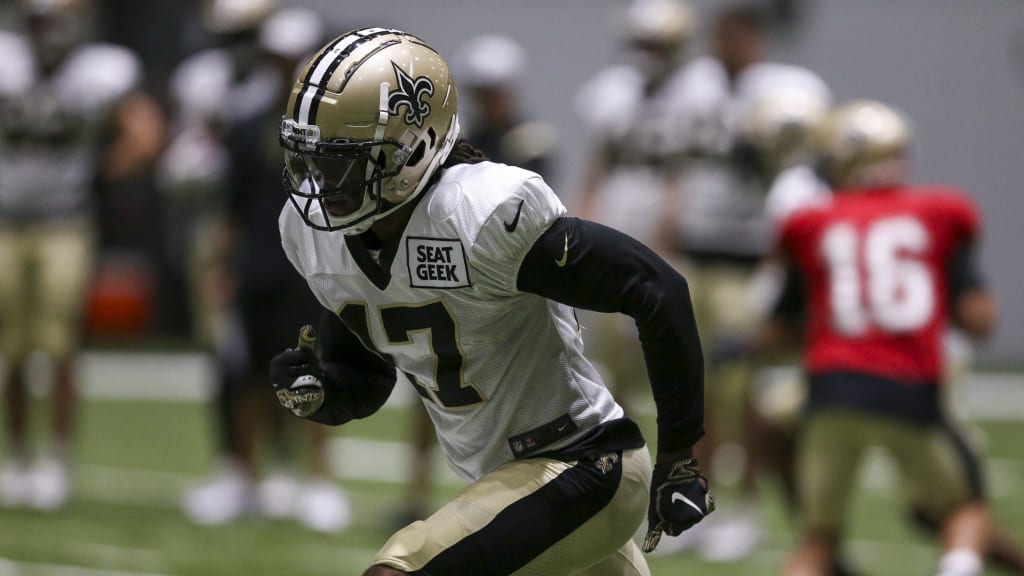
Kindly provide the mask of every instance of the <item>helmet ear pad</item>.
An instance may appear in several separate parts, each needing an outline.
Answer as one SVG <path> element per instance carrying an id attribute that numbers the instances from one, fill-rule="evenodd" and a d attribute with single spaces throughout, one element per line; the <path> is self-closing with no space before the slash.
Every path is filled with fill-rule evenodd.
<path id="1" fill-rule="evenodd" d="M 414 169 L 425 159 L 427 150 L 432 148 L 437 145 L 436 131 L 431 127 L 427 129 L 427 138 L 420 139 L 400 168 L 405 168 Z M 404 182 L 400 180 L 392 182 L 392 186 L 382 192 L 385 201 L 393 203 L 399 203 L 407 200 L 413 191 L 408 180 Z"/>

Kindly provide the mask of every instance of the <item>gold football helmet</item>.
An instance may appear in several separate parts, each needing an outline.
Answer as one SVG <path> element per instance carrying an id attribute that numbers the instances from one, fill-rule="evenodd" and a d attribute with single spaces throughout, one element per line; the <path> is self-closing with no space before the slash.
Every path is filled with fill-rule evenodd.
<path id="1" fill-rule="evenodd" d="M 202 12 L 202 20 L 204 28 L 211 33 L 221 35 L 227 35 L 256 30 L 273 12 L 277 3 L 273 0 L 206 0 L 203 5 Z"/>
<path id="2" fill-rule="evenodd" d="M 415 36 L 394 29 L 366 28 L 347 33 L 328 43 L 311 59 L 295 83 L 281 127 L 280 141 L 285 151 L 285 185 L 293 203 L 308 225 L 319 230 L 341 230 L 347 234 L 361 234 L 377 220 L 389 215 L 422 192 L 432 176 L 448 156 L 459 134 L 456 87 L 445 61 L 434 49 Z"/>
<path id="3" fill-rule="evenodd" d="M 650 77 L 662 77 L 673 70 L 682 57 L 684 49 L 696 29 L 697 19 L 694 11 L 686 0 L 634 0 L 626 10 L 623 27 L 624 41 L 632 48 L 639 67 Z"/>
<path id="4" fill-rule="evenodd" d="M 838 107 L 828 118 L 816 136 L 815 148 L 820 162 L 821 173 L 832 187 L 837 189 L 873 187 L 900 184 L 905 180 L 907 172 L 907 157 L 911 140 L 911 129 L 908 122 L 901 113 L 880 102 L 869 100 L 857 100 Z"/>
<path id="5" fill-rule="evenodd" d="M 754 101 L 742 112 L 738 121 L 737 136 L 739 142 L 750 147 L 766 170 L 773 175 L 790 166 L 810 159 L 813 133 L 820 128 L 828 113 L 829 102 L 824 96 L 811 91 L 792 88 L 775 90 Z"/>
<path id="6" fill-rule="evenodd" d="M 682 0 L 634 0 L 627 10 L 625 21 L 625 36 L 629 42 L 642 42 L 656 44 L 676 49 L 682 48 L 692 35 L 696 26 L 696 16 L 689 4 Z"/>

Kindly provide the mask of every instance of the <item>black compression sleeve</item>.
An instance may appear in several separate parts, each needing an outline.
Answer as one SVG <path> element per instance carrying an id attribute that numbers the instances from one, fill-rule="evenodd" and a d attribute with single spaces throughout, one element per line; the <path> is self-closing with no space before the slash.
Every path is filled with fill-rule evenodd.
<path id="1" fill-rule="evenodd" d="M 363 418 L 376 412 L 388 399 L 396 381 L 395 367 L 373 352 L 365 348 L 357 336 L 349 330 L 336 314 L 324 310 L 320 319 L 317 344 L 319 363 L 324 375 L 323 381 L 325 393 L 324 406 L 309 418 L 328 425 L 339 425 L 355 418 Z"/>
<path id="2" fill-rule="evenodd" d="M 797 326 L 801 325 L 805 316 L 807 299 L 805 290 L 798 267 L 793 263 L 789 263 L 786 267 L 783 287 L 772 309 L 772 318 L 791 326 Z"/>
<path id="3" fill-rule="evenodd" d="M 974 243 L 963 243 L 956 249 L 951 258 L 947 270 L 947 280 L 949 288 L 949 302 L 954 302 L 964 293 L 977 289 L 985 288 L 986 284 L 977 262 Z"/>
<path id="4" fill-rule="evenodd" d="M 575 307 L 601 312 L 618 312 L 629 315 L 636 321 L 658 414 L 658 450 L 673 451 L 691 447 L 703 434 L 703 393 L 704 361 L 687 283 L 671 266 L 638 241 L 610 228 L 591 222 L 564 217 L 557 220 L 537 241 L 526 256 L 518 272 L 517 285 L 521 291 L 532 293 Z"/>

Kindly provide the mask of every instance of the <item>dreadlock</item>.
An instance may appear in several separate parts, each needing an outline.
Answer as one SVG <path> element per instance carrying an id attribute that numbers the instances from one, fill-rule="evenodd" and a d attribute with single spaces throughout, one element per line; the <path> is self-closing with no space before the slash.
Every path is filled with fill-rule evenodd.
<path id="1" fill-rule="evenodd" d="M 473 164 L 489 160 L 489 158 L 480 150 L 471 144 L 464 138 L 459 138 L 455 143 L 448 157 L 441 167 L 448 168 L 458 164 Z"/>
<path id="2" fill-rule="evenodd" d="M 452 167 L 459 164 L 473 164 L 489 160 L 489 158 L 480 150 L 472 145 L 464 138 L 458 138 L 455 143 L 448 157 L 442 165 L 440 170 L 435 171 L 428 183 L 428 187 L 433 186 L 439 180 L 444 169 Z"/>

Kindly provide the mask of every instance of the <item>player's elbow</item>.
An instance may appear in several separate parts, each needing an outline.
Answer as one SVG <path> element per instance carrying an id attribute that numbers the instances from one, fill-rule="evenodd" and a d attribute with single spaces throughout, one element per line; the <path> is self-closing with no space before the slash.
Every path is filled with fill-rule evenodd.
<path id="1" fill-rule="evenodd" d="M 362 369 L 350 367 L 341 362 L 321 361 L 321 367 L 324 372 L 327 397 L 326 404 L 333 408 L 337 408 L 339 414 L 348 420 L 365 418 L 375 413 L 385 404 L 391 393 L 397 380 L 396 374 L 393 368 L 370 369 L 366 368 Z"/>
<path id="2" fill-rule="evenodd" d="M 956 325 L 973 338 L 978 339 L 984 339 L 991 335 L 995 329 L 997 316 L 997 307 L 994 296 L 987 290 L 980 289 L 970 291 L 960 295 L 955 302 L 953 321 Z"/>
<path id="3" fill-rule="evenodd" d="M 393 379 L 390 383 L 384 382 L 379 382 L 372 386 L 367 387 L 360 396 L 349 403 L 349 409 L 355 419 L 359 419 L 368 417 L 377 412 L 386 402 L 389 397 L 394 385 Z"/>
<path id="4" fill-rule="evenodd" d="M 368 374 L 358 382 L 347 382 L 344 386 L 344 391 L 341 400 L 355 419 L 365 418 L 375 413 L 385 404 L 393 389 L 396 381 L 395 374 Z"/>

